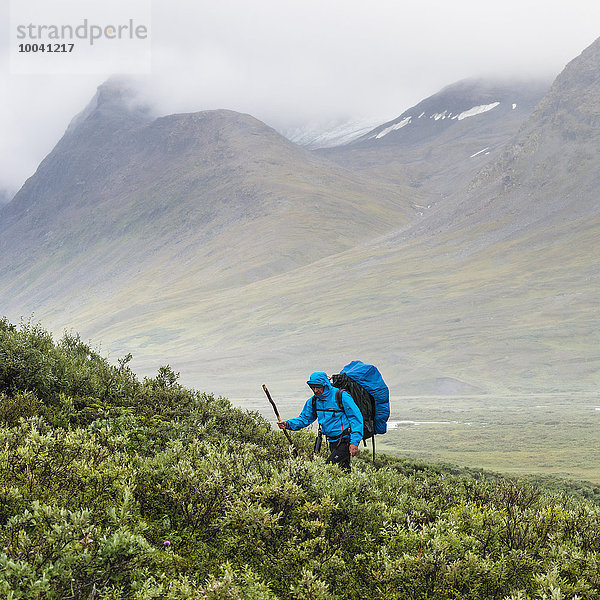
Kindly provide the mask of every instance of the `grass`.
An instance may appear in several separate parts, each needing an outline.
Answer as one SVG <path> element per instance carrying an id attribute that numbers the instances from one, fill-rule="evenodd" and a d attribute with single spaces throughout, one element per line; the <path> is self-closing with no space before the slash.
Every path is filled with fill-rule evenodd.
<path id="1" fill-rule="evenodd" d="M 584 394 L 576 396 L 561 394 L 496 396 L 398 398 L 393 403 L 391 421 L 401 421 L 385 435 L 377 439 L 379 449 L 390 454 L 450 463 L 465 467 L 480 468 L 511 474 L 543 474 L 589 481 L 600 484 L 600 449 L 598 445 L 598 433 L 600 425 L 600 404 L 594 396 Z"/>

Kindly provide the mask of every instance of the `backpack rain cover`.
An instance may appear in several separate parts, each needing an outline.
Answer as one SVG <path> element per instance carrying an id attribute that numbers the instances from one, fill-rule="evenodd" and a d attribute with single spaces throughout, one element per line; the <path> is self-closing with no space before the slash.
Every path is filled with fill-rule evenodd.
<path id="1" fill-rule="evenodd" d="M 378 369 L 374 366 L 356 360 L 351 362 L 342 369 L 341 373 L 345 373 L 349 377 L 366 389 L 374 398 L 375 411 L 374 418 L 374 434 L 384 434 L 387 430 L 387 421 L 390 415 L 389 392 L 389 388 L 385 383 Z"/>

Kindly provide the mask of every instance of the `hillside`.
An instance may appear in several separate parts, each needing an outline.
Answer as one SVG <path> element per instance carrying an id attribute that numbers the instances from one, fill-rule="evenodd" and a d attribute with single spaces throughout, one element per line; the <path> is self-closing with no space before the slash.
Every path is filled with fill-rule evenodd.
<path id="1" fill-rule="evenodd" d="M 413 211 L 401 189 L 368 181 L 296 146 L 253 117 L 226 110 L 152 118 L 120 80 L 112 80 L 101 86 L 89 107 L 73 120 L 64 136 L 7 207 L 0 211 L 0 293 L 6 314 L 17 318 L 32 311 L 49 319 L 55 326 L 63 326 L 78 309 L 90 313 L 91 305 L 124 292 L 129 299 L 124 310 L 163 300 L 165 293 L 180 293 L 191 298 L 198 292 L 247 284 L 314 262 L 406 222 Z M 109 310 L 92 309 L 95 328 L 100 314 Z"/>
<path id="2" fill-rule="evenodd" d="M 563 491 L 475 471 L 466 472 L 382 456 L 373 465 L 367 453 L 355 459 L 350 476 L 310 455 L 314 439 L 311 433 L 292 432 L 302 455 L 295 458 L 283 436 L 257 415 L 233 408 L 226 399 L 183 388 L 170 368 L 163 365 L 155 376 L 139 381 L 129 367 L 129 355 L 111 365 L 73 333 L 56 343 L 42 327 L 24 323 L 20 328 L 0 320 L 0 498 L 0 593 L 7 598 L 179 600 L 260 598 L 266 600 L 406 598 L 495 600 L 554 597 L 591 600 L 599 597 L 600 526 L 599 487 L 555 483 Z"/>
<path id="3" fill-rule="evenodd" d="M 600 158 L 590 126 L 597 106 L 597 82 L 589 72 L 590 64 L 599 65 L 597 43 L 569 64 L 515 135 L 470 181 L 405 227 L 314 263 L 260 282 L 211 294 L 198 294 L 196 304 L 186 304 L 184 295 L 172 295 L 152 312 L 153 328 L 148 328 L 148 315 L 139 314 L 127 319 L 128 335 L 122 335 L 117 325 L 101 330 L 121 353 L 130 344 L 143 348 L 142 367 L 168 360 L 186 372 L 189 382 L 244 398 L 255 396 L 266 379 L 288 396 L 303 394 L 304 375 L 319 367 L 333 374 L 354 357 L 377 364 L 397 396 L 444 395 L 449 381 L 455 394 L 533 394 L 562 393 L 576 393 L 594 399 L 600 370 L 599 340 L 595 325 L 598 317 L 596 244 L 599 222 L 594 181 L 600 167 Z M 170 321 L 161 310 L 177 306 L 177 319 L 194 324 L 169 347 L 159 332 Z M 573 134 L 563 128 L 567 116 L 571 130 L 591 141 L 567 140 Z M 197 314 L 211 315 L 210 321 L 198 322 Z M 126 302 L 124 295 L 113 306 Z M 478 117 L 461 121 L 475 123 Z M 237 373 L 233 379 L 222 374 Z"/>

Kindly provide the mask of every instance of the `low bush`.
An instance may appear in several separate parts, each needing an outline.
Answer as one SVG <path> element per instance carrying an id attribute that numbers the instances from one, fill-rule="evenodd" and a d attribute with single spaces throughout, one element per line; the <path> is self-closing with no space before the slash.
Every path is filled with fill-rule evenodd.
<path id="1" fill-rule="evenodd" d="M 71 333 L 57 343 L 40 326 L 25 322 L 19 328 L 2 319 L 0 331 L 0 597 L 10 599 L 264 599 L 511 599 L 600 599 L 600 511 L 592 485 L 581 489 L 515 481 L 491 474 L 463 471 L 382 456 L 375 462 L 358 457 L 349 475 L 311 455 L 313 434 L 293 432 L 301 456 L 295 456 L 283 435 L 256 414 L 234 408 L 227 400 L 184 388 L 167 365 L 154 377 L 139 381 L 128 367 L 129 355 L 113 366 Z"/>

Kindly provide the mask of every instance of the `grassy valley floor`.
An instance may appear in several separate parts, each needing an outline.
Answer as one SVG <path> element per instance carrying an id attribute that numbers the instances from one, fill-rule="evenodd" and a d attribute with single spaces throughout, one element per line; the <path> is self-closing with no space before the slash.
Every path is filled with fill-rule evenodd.
<path id="1" fill-rule="evenodd" d="M 513 474 L 539 474 L 559 476 L 600 483 L 600 403 L 596 397 L 588 395 L 548 394 L 504 397 L 477 396 L 457 398 L 451 397 L 399 398 L 393 404 L 389 433 L 376 439 L 379 449 L 390 454 L 447 462 L 459 465 Z"/>

